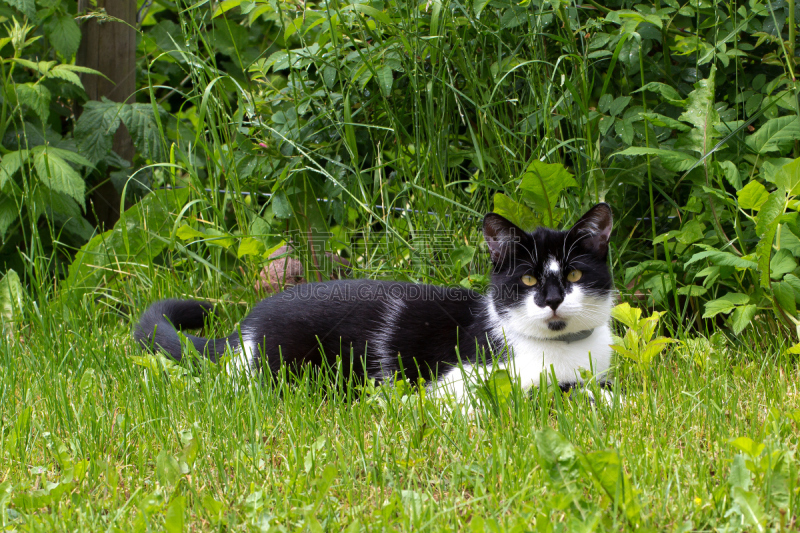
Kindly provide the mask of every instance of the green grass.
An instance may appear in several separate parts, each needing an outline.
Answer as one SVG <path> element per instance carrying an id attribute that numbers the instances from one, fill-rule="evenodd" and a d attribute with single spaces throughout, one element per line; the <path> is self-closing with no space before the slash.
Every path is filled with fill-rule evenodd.
<path id="1" fill-rule="evenodd" d="M 661 531 L 725 529 L 740 530 L 747 501 L 767 528 L 796 530 L 799 499 L 797 437 L 800 426 L 799 370 L 791 356 L 780 356 L 779 346 L 764 338 L 693 340 L 661 356 L 649 370 L 641 371 L 625 362 L 617 367 L 617 383 L 626 393 L 611 405 L 590 406 L 582 396 L 570 398 L 546 388 L 526 397 L 516 390 L 487 402 L 471 417 L 404 387 L 363 393 L 357 402 L 346 387 L 331 387 L 310 375 L 291 386 L 236 382 L 217 366 L 146 368 L 155 358 L 141 358 L 130 337 L 131 320 L 91 301 L 83 308 L 57 312 L 29 307 L 26 325 L 0 342 L 0 483 L 0 516 L 7 531 L 135 531 L 160 530 L 273 531 L 407 530 L 422 531 L 576 531 L 581 523 L 600 531 L 645 528 Z M 230 305 L 232 319 L 222 319 L 213 329 L 228 331 L 245 307 Z M 742 450 L 762 442 L 766 446 L 755 462 L 745 463 Z M 760 530 L 744 521 L 744 530 Z"/>

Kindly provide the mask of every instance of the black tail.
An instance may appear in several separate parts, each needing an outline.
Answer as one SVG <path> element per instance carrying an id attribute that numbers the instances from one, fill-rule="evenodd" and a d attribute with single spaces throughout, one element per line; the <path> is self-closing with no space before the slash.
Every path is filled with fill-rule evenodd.
<path id="1" fill-rule="evenodd" d="M 143 314 L 134 332 L 134 338 L 145 350 L 152 351 L 159 348 L 165 351 L 175 360 L 181 361 L 181 343 L 176 329 L 197 329 L 203 326 L 205 318 L 213 313 L 213 305 L 203 302 L 188 300 L 162 300 L 151 305 Z M 191 341 L 199 353 L 204 355 L 214 362 L 224 353 L 228 338 L 207 339 L 183 333 L 185 337 Z"/>

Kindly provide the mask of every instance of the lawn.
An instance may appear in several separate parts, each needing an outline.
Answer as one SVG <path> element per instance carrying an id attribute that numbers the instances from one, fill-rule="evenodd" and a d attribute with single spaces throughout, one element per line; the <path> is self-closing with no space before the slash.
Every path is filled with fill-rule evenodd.
<path id="1" fill-rule="evenodd" d="M 223 367 L 207 364 L 179 366 L 154 357 L 143 357 L 131 340 L 131 316 L 90 300 L 84 308 L 61 311 L 30 309 L 24 325 L 0 343 L 0 414 L 2 419 L 0 509 L 4 531 L 380 531 L 594 531 L 797 530 L 799 497 L 797 446 L 800 412 L 796 356 L 783 355 L 780 341 L 753 333 L 728 340 L 721 335 L 674 344 L 647 367 L 619 360 L 614 402 L 592 405 L 583 394 L 565 395 L 551 388 L 524 394 L 499 378 L 474 391 L 479 403 L 472 414 L 407 386 L 355 388 L 310 374 L 271 385 L 232 378 Z M 230 304 L 232 320 L 222 318 L 213 330 L 229 330 L 247 306 Z"/>

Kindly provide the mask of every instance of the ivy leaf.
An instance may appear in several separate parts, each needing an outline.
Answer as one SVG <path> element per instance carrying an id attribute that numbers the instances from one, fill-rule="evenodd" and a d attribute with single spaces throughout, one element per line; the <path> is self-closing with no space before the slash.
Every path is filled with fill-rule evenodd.
<path id="1" fill-rule="evenodd" d="M 33 149 L 34 159 L 34 165 L 40 182 L 53 191 L 62 192 L 73 198 L 84 206 L 85 188 L 85 183 L 83 179 L 77 171 L 71 167 L 69 163 L 54 153 L 50 152 L 43 145 Z"/>
<path id="2" fill-rule="evenodd" d="M 530 200 L 536 210 L 543 216 L 547 215 L 552 226 L 557 220 L 555 213 L 556 203 L 564 189 L 577 186 L 577 183 L 571 174 L 560 164 L 548 164 L 534 159 L 529 165 L 526 171 L 523 175 L 519 186 L 526 198 Z"/>
<path id="3" fill-rule="evenodd" d="M 786 153 L 793 145 L 795 140 L 800 140 L 800 117 L 793 115 L 771 119 L 760 128 L 753 134 L 748 137 L 745 142 L 755 153 L 763 155 L 772 152 Z"/>
<path id="4" fill-rule="evenodd" d="M 613 155 L 620 156 L 631 156 L 650 155 L 658 157 L 665 169 L 675 172 L 682 172 L 688 170 L 697 163 L 698 159 L 691 155 L 680 151 L 638 147 L 631 147 Z"/>
<path id="5" fill-rule="evenodd" d="M 46 33 L 48 38 L 58 53 L 69 59 L 77 52 L 81 39 L 81 32 L 77 24 L 71 15 L 67 14 L 57 16 L 53 16 L 50 21 L 46 24 Z"/>
<path id="6" fill-rule="evenodd" d="M 754 180 L 749 183 L 737 193 L 739 207 L 743 209 L 751 209 L 757 212 L 769 197 L 769 194 L 767 190 L 760 182 Z"/>
<path id="7" fill-rule="evenodd" d="M 158 161 L 163 159 L 161 138 L 152 104 L 136 104 L 126 104 L 121 106 L 120 117 L 127 128 L 135 145 L 137 150 L 144 158 Z"/>
<path id="8" fill-rule="evenodd" d="M 36 84 L 28 82 L 23 84 L 16 84 L 16 91 L 19 102 L 26 105 L 38 115 L 42 122 L 46 122 L 49 116 L 49 107 L 51 99 L 51 93 L 43 84 Z"/>

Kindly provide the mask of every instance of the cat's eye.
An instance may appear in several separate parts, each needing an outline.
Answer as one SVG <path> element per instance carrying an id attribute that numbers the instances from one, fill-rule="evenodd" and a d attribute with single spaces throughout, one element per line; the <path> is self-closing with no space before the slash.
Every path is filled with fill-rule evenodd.
<path id="1" fill-rule="evenodd" d="M 576 269 L 577 270 L 572 270 L 567 276 L 567 280 L 570 282 L 576 282 L 580 280 L 582 276 L 582 272 L 581 271 Z"/>
<path id="2" fill-rule="evenodd" d="M 522 283 L 528 286 L 532 286 L 536 285 L 538 281 L 537 280 L 534 276 L 528 275 L 523 275 L 521 278 Z"/>

